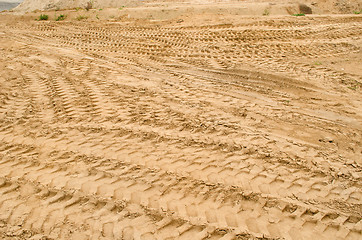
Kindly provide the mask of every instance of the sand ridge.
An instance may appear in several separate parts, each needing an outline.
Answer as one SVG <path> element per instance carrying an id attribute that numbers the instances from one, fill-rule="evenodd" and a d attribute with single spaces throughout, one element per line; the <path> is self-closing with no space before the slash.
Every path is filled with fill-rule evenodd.
<path id="1" fill-rule="evenodd" d="M 195 1 L 183 0 L 146 0 L 142 1 L 132 0 L 44 0 L 24 0 L 19 6 L 14 9 L 16 11 L 25 12 L 29 12 L 37 10 L 58 10 L 80 8 L 84 8 L 90 4 L 94 8 L 103 8 L 136 7 L 143 6 L 141 7 L 180 6 L 206 6 L 212 4 L 217 4 L 221 6 L 227 5 L 231 3 L 248 8 L 251 12 L 260 5 L 267 4 L 266 8 L 263 8 L 269 10 L 277 7 L 289 5 L 285 7 L 290 9 L 290 5 L 305 5 L 305 7 L 313 12 L 318 14 L 337 13 L 349 14 L 362 9 L 362 0 L 305 0 L 301 1 L 299 0 L 276 0 L 272 1 L 268 0 L 199 0 Z M 280 14 L 280 9 L 274 13 L 275 14 Z M 232 11 L 233 7 L 228 10 Z"/>

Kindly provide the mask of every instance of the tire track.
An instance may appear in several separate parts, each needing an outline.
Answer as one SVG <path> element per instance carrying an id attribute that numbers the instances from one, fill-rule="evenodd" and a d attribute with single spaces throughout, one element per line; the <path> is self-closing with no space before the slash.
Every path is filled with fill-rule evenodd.
<path id="1" fill-rule="evenodd" d="M 173 211 L 178 216 L 192 223 L 201 222 L 211 223 L 215 221 L 215 216 L 217 216 L 216 228 L 236 228 L 236 232 L 243 230 L 245 231 L 257 233 L 261 231 L 264 234 L 269 235 L 272 228 L 268 222 L 263 221 L 265 214 L 273 218 L 277 217 L 280 213 L 277 214 L 272 210 L 260 213 L 268 208 L 260 208 L 276 203 L 268 202 L 264 203 L 261 207 L 256 207 L 260 204 L 246 199 L 251 197 L 241 196 L 237 204 L 231 204 L 236 207 L 219 206 L 220 203 L 209 201 L 205 203 L 205 198 L 200 198 L 200 200 L 189 205 L 181 203 L 186 200 L 193 201 L 197 199 L 183 196 L 183 191 L 201 194 L 201 189 L 207 192 L 206 186 L 201 187 L 199 183 L 195 185 L 196 189 L 190 189 L 192 181 L 179 179 L 175 182 L 174 178 L 168 178 L 171 183 L 166 184 L 167 180 L 163 178 L 165 173 L 158 174 L 153 171 L 146 170 L 146 171 L 135 166 L 129 166 L 124 169 L 119 161 L 115 166 L 109 165 L 105 166 L 106 172 L 102 172 L 102 162 L 96 161 L 89 165 L 88 173 L 83 174 L 79 172 L 72 173 L 70 169 L 78 169 L 79 160 L 73 161 L 78 158 L 70 160 L 66 158 L 66 167 L 59 167 L 63 165 L 51 160 L 53 166 L 26 161 L 24 166 L 24 164 L 9 161 L 1 164 L 3 168 L 11 168 L 14 170 L 2 176 L 7 178 L 24 179 L 31 182 L 37 182 L 52 188 L 66 189 L 70 191 L 74 190 L 84 192 L 85 194 L 98 195 L 103 199 L 108 197 L 123 201 L 140 204 L 145 207 L 160 208 L 166 211 Z M 223 186 L 213 187 L 213 195 L 207 195 L 209 199 L 228 199 L 228 197 L 224 196 L 226 187 Z M 326 224 L 326 228 L 323 232 L 327 235 L 326 229 L 330 228 L 334 223 L 328 224 L 329 217 L 332 213 L 325 214 L 319 213 L 323 216 L 318 216 Z M 52 198 L 47 201 L 50 204 L 58 201 L 64 198 L 64 193 L 53 193 Z M 293 205 L 292 213 L 301 215 L 311 210 Z M 280 202 L 284 207 L 281 212 L 287 214 L 291 206 L 287 203 Z M 342 221 L 342 223 L 353 218 L 347 215 L 339 218 L 337 221 Z M 15 185 L 3 193 L 5 193 L 15 190 L 19 185 Z M 247 218 L 244 224 L 241 220 L 248 216 L 254 216 L 257 218 Z M 181 196 L 175 199 L 175 194 L 174 190 Z M 156 193 L 158 188 L 163 188 L 158 194 Z M 33 229 L 35 223 L 28 223 Z M 344 229 L 340 234 L 346 234 L 346 230 Z M 303 227 L 303 225 L 296 224 L 298 228 Z M 292 234 L 292 238 L 294 237 L 292 232 L 288 231 L 289 235 Z M 133 183 L 133 179 L 137 179 L 137 183 Z M 249 225 L 253 220 L 255 225 Z M 296 226 L 291 221 L 292 228 Z M 234 207 L 242 209 L 233 210 Z M 71 167 L 74 162 L 76 167 Z M 49 209 L 45 212 L 49 215 Z M 352 228 L 352 234 L 356 230 Z M 333 216 L 331 220 L 336 220 Z M 162 184 L 157 187 L 160 182 Z M 153 201 L 157 199 L 157 203 Z M 201 213 L 205 211 L 204 215 Z"/>
<path id="2" fill-rule="evenodd" d="M 0 24 L 5 31 L 0 37 L 2 55 L 0 69 L 10 75 L 0 78 L 0 177 L 0 237 L 11 235 L 20 238 L 42 237 L 66 239 L 169 239 L 359 239 L 362 231 L 361 206 L 361 113 L 359 109 L 360 75 L 343 70 L 305 63 L 319 57 L 343 59 L 360 51 L 361 22 L 358 17 L 345 16 L 304 18 L 244 19 L 237 23 L 199 26 L 171 25 L 167 23 L 123 24 L 92 22 L 23 22 Z"/>

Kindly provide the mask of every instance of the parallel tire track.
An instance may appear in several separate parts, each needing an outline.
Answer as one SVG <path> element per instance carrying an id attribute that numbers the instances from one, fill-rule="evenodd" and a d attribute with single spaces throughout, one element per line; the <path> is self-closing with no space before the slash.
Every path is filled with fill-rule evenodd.
<path id="1" fill-rule="evenodd" d="M 178 26 L 149 25 L 145 26 L 80 22 L 54 22 L 2 23 L 0 69 L 5 74 L 0 80 L 0 237 L 70 239 L 360 239 L 362 234 L 361 183 L 362 138 L 360 101 L 361 74 L 305 62 L 318 58 L 346 58 L 360 52 L 361 17 L 339 17 L 292 20 L 285 18 L 258 21 L 251 19 L 228 25 Z"/>

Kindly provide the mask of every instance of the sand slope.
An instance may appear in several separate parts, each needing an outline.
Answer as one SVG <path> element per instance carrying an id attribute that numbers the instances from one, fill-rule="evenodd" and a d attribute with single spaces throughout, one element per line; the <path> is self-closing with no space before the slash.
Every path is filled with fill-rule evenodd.
<path id="1" fill-rule="evenodd" d="M 86 0 L 46 0 L 48 1 L 40 0 L 24 0 L 24 2 L 14 9 L 17 11 L 26 11 L 58 9 L 70 9 L 79 7 L 81 8 L 85 8 L 88 2 L 92 2 L 92 6 L 96 8 L 105 8 L 126 6 L 137 6 L 142 4 L 142 1 L 130 0 L 96 0 L 92 1 Z"/>
<path id="2" fill-rule="evenodd" d="M 25 0 L 24 2 L 14 9 L 15 11 L 28 12 L 36 10 L 50 10 L 61 9 L 84 8 L 86 7 L 88 2 L 91 2 L 94 8 L 114 8 L 125 6 L 130 7 L 141 6 L 168 6 L 177 3 L 188 6 L 197 4 L 198 5 L 213 4 L 211 3 L 225 5 L 223 4 L 234 3 L 241 5 L 241 6 L 247 4 L 246 6 L 251 9 L 255 8 L 250 3 L 260 4 L 261 3 L 266 3 L 270 4 L 269 8 L 275 8 L 275 6 L 282 6 L 286 4 L 304 4 L 311 8 L 314 13 L 351 13 L 362 10 L 362 0 L 302 0 L 304 1 L 296 0 L 287 1 L 283 0 L 276 0 L 272 1 L 268 0 L 242 0 L 238 1 L 228 0 L 208 0 L 188 1 L 176 0 L 178 1 L 166 0 L 165 1 L 159 0 L 156 1 L 152 0 L 147 1 L 127 0 L 54 0 Z M 280 14 L 280 10 L 276 12 Z"/>

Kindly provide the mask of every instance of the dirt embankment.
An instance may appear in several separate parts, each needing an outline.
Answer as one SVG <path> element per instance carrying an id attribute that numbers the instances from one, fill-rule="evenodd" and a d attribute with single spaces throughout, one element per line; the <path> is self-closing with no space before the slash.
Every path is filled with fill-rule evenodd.
<path id="1" fill-rule="evenodd" d="M 266 9 L 275 8 L 279 6 L 288 8 L 292 5 L 302 5 L 306 6 L 311 10 L 300 12 L 311 13 L 309 12 L 318 13 L 351 13 L 362 10 L 362 0 L 306 0 L 302 1 L 298 0 L 291 1 L 277 0 L 272 1 L 268 0 L 256 0 L 226 1 L 220 1 L 206 0 L 194 1 L 191 3 L 188 1 L 147 1 L 125 0 L 51 0 L 25 0 L 24 2 L 14 9 L 15 11 L 28 12 L 36 10 L 57 10 L 62 9 L 85 8 L 89 5 L 94 8 L 117 8 L 125 6 L 129 7 L 142 6 L 147 6 L 151 7 L 158 6 L 166 6 L 178 3 L 184 6 L 188 6 L 198 4 L 198 5 L 213 4 L 219 4 L 223 5 L 232 3 L 241 5 L 245 4 L 250 9 L 258 8 L 258 4 L 267 3 L 271 5 Z M 280 14 L 284 12 L 276 10 L 278 11 L 271 11 L 272 14 Z M 293 10 L 289 10 L 289 12 L 296 12 Z M 305 9 L 303 6 L 301 9 Z"/>
<path id="2" fill-rule="evenodd" d="M 314 6 L 319 7 L 327 12 L 332 13 L 340 13 L 347 14 L 355 12 L 355 11 L 360 12 L 362 9 L 362 0 L 313 0 L 309 1 L 308 2 L 308 3 Z"/>

